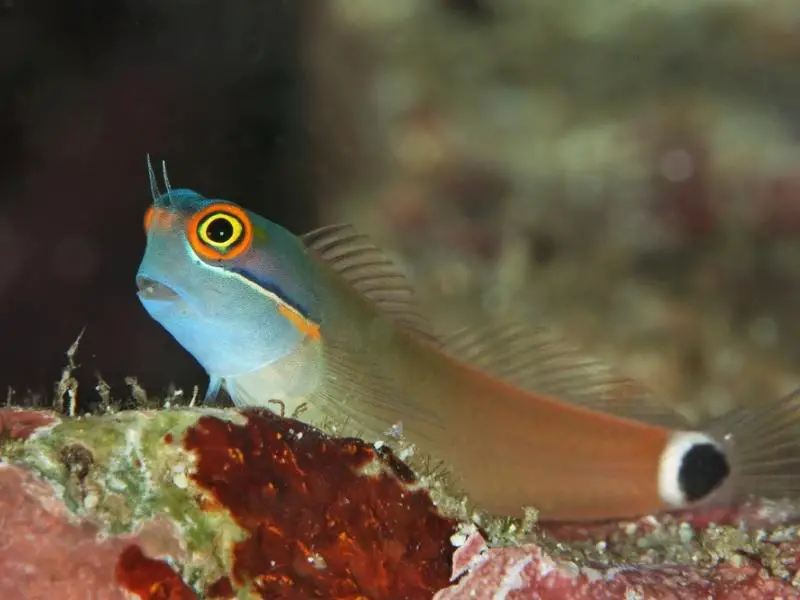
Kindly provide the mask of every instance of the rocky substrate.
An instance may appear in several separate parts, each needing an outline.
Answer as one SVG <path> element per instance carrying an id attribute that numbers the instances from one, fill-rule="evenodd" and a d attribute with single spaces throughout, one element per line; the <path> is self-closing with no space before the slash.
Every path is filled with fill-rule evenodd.
<path id="1" fill-rule="evenodd" d="M 8 600 L 42 598 L 152 599 L 235 598 L 451 599 L 458 598 L 800 598 L 794 585 L 800 541 L 792 524 L 795 516 L 792 505 L 753 505 L 734 512 L 646 519 L 633 523 L 607 523 L 589 526 L 551 525 L 444 516 L 421 481 L 391 450 L 351 438 L 334 438 L 297 421 L 262 410 L 241 411 L 204 408 L 122 412 L 68 420 L 50 412 L 0 408 L 0 524 L 0 597 Z"/>

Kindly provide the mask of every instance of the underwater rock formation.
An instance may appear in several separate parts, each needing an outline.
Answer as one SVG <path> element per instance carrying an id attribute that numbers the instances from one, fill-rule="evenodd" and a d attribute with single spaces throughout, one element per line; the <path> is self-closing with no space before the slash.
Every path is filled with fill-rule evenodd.
<path id="1" fill-rule="evenodd" d="M 453 575 L 462 576 L 458 584 L 436 594 L 433 600 L 455 600 L 466 598 L 473 600 L 493 600 L 498 597 L 510 600 L 537 598 L 544 600 L 596 600 L 626 598 L 656 600 L 685 600 L 713 598 L 719 600 L 781 598 L 787 600 L 800 598 L 800 592 L 789 582 L 770 575 L 757 560 L 742 561 L 738 564 L 722 563 L 707 569 L 689 565 L 638 566 L 634 565 L 602 566 L 578 566 L 574 562 L 555 559 L 540 546 L 533 544 L 520 547 L 488 548 L 480 534 L 474 533 L 456 553 Z"/>
<path id="2" fill-rule="evenodd" d="M 415 475 L 389 452 L 354 439 L 334 439 L 300 423 L 265 411 L 183 410 L 136 412 L 58 421 L 50 414 L 5 410 L 0 415 L 3 428 L 2 456 L 8 461 L 0 471 L 0 507 L 4 542 L 0 548 L 0 596 L 6 599 L 42 597 L 83 598 L 90 589 L 96 598 L 125 598 L 132 594 L 144 599 L 229 598 L 245 590 L 264 598 L 429 598 L 449 581 L 455 522 L 440 516 L 424 489 L 414 490 Z"/>
<path id="3" fill-rule="evenodd" d="M 298 421 L 261 410 L 184 409 L 123 412 L 70 420 L 51 413 L 0 408 L 0 598 L 11 600 L 45 597 L 170 599 L 255 597 L 384 600 L 514 598 L 590 599 L 595 598 L 799 598 L 797 515 L 795 506 L 756 504 L 738 510 L 667 516 L 626 523 L 539 525 L 523 544 L 515 524 L 497 529 L 484 520 L 481 528 L 444 517 L 410 469 L 389 450 L 350 438 L 333 438 Z"/>

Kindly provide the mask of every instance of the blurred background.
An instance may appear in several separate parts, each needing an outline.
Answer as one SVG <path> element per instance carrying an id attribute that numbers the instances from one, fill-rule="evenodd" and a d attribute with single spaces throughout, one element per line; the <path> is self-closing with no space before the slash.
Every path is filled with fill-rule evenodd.
<path id="1" fill-rule="evenodd" d="M 474 311 L 524 310 L 534 322 L 554 323 L 577 341 L 675 399 L 711 413 L 787 392 L 800 382 L 800 6 L 793 0 L 548 1 L 486 0 L 171 1 L 138 0 L 7 0 L 0 7 L 0 384 L 13 387 L 19 399 L 50 400 L 72 340 L 87 327 L 76 359 L 82 406 L 92 406 L 98 372 L 124 397 L 129 374 L 156 395 L 171 385 L 206 387 L 202 369 L 139 307 L 133 278 L 143 250 L 142 215 L 150 202 L 144 155 L 166 161 L 173 185 L 236 201 L 298 232 L 333 221 L 350 221 L 376 238 L 406 267 L 436 322 Z"/>

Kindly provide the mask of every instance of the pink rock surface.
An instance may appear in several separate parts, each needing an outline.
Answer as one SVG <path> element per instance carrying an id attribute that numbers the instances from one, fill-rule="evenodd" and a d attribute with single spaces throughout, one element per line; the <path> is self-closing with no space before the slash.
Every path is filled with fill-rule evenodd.
<path id="1" fill-rule="evenodd" d="M 141 545 L 156 553 L 163 542 L 168 542 L 168 537 L 160 536 L 154 532 L 141 538 L 98 538 L 96 528 L 89 522 L 71 523 L 66 508 L 50 487 L 21 468 L 0 464 L 0 598 L 7 600 L 59 599 L 64 600 L 78 599 L 109 600 L 131 598 L 122 589 L 114 572 L 122 552 L 132 545 Z"/>
<path id="2" fill-rule="evenodd" d="M 86 511 L 65 506 L 58 491 L 21 466 L 0 462 L 0 600 L 51 599 L 115 599 L 190 600 L 198 596 L 163 557 L 180 562 L 188 559 L 168 520 L 157 515 L 145 522 L 135 535 L 101 535 Z M 753 600 L 766 599 L 800 600 L 800 591 L 789 582 L 797 571 L 800 546 L 793 528 L 787 529 L 783 537 L 765 546 L 776 553 L 770 563 L 756 550 L 749 552 L 746 545 L 704 566 L 657 564 L 651 565 L 581 566 L 555 556 L 537 544 L 489 549 L 479 532 L 471 534 L 452 556 L 452 585 L 434 594 L 434 600 L 468 599 L 473 600 L 528 599 L 532 598 L 568 600 L 621 598 Z M 627 536 L 635 543 L 669 522 L 689 523 L 700 532 L 710 523 L 747 523 L 747 531 L 797 521 L 797 509 L 791 505 L 752 504 L 734 511 L 722 509 L 641 521 L 621 526 L 618 522 L 589 525 L 549 524 L 541 529 L 552 539 L 580 544 L 592 539 L 612 541 Z M 24 439 L 57 420 L 50 414 L 0 408 L 0 434 L 6 439 Z M 208 589 L 205 597 L 230 598 L 235 593 L 229 578 L 223 578 Z M 421 540 L 421 521 L 413 520 L 394 534 L 396 539 Z M 358 597 L 367 600 L 394 600 L 394 592 L 377 587 L 367 592 L 362 587 Z M 204 471 L 215 484 L 232 480 L 229 469 Z M 293 584 L 285 594 L 263 596 L 278 598 L 306 597 Z M 401 596 L 409 600 L 416 600 L 425 586 L 417 586 L 417 592 Z M 265 567 L 265 559 L 247 566 L 252 569 Z M 230 441 L 208 448 L 235 448 Z M 445 570 L 440 581 L 446 581 L 449 562 L 441 564 Z M 776 564 L 785 571 L 782 577 L 773 571 Z M 261 549 L 274 558 L 273 547 Z M 202 432 L 213 433 L 207 422 Z M 449 547 L 442 559 L 449 561 Z M 330 570 L 336 561 L 326 560 Z M 225 431 L 237 429 L 227 424 Z M 312 509 L 307 516 L 316 518 Z"/>
<path id="3" fill-rule="evenodd" d="M 760 564 L 753 562 L 737 566 L 722 564 L 708 570 L 696 569 L 690 566 L 579 568 L 574 564 L 553 559 L 541 548 L 535 545 L 509 548 L 488 548 L 479 534 L 475 533 L 456 552 L 454 559 L 453 578 L 457 583 L 437 594 L 433 600 L 454 600 L 459 599 L 482 600 L 516 599 L 567 600 L 637 598 L 652 600 L 678 600 L 706 599 L 733 600 L 779 598 L 790 600 L 800 598 L 800 592 L 782 579 L 768 577 Z"/>

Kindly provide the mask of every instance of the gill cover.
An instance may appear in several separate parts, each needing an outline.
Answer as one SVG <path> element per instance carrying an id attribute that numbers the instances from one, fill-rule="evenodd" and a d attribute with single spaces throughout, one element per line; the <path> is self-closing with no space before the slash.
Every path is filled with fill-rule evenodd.
<path id="1" fill-rule="evenodd" d="M 318 333 L 319 310 L 313 275 L 302 245 L 294 235 L 279 226 L 228 201 L 208 199 L 189 189 L 171 189 L 164 170 L 166 192 L 161 194 L 148 159 L 153 205 L 147 210 L 144 221 L 147 243 L 137 275 L 138 295 L 145 309 L 205 368 L 212 380 L 245 374 L 276 362 L 293 352 L 302 341 Z"/>

